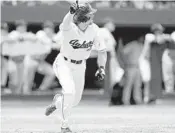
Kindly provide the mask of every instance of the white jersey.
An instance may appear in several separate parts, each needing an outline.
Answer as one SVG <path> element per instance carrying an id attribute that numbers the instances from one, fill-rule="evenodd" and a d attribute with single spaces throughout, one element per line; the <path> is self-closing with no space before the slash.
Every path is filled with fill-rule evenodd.
<path id="1" fill-rule="evenodd" d="M 63 37 L 63 44 L 60 51 L 65 57 L 76 60 L 83 60 L 89 58 L 93 45 L 94 46 L 96 50 L 100 51 L 104 51 L 106 48 L 103 40 L 101 39 L 100 38 L 98 33 L 99 29 L 99 27 L 95 24 L 89 25 L 85 32 L 83 32 L 73 23 L 71 23 L 71 28 L 68 29 L 70 30 L 62 30 L 62 25 L 60 25 L 60 29 L 62 33 Z"/>

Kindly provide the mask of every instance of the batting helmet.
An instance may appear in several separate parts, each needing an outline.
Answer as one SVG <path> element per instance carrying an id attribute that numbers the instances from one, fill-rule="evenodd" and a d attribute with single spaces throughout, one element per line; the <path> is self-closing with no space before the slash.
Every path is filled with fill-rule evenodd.
<path id="1" fill-rule="evenodd" d="M 79 5 L 78 10 L 76 12 L 74 16 L 74 19 L 75 23 L 86 22 L 90 19 L 90 15 L 95 13 L 97 10 L 97 9 L 92 8 L 90 4 L 88 3 L 86 3 L 82 5 Z"/>
<path id="2" fill-rule="evenodd" d="M 163 32 L 164 30 L 164 28 L 161 24 L 157 23 L 155 25 L 154 23 L 151 27 L 151 30 L 152 32 L 159 31 Z"/>

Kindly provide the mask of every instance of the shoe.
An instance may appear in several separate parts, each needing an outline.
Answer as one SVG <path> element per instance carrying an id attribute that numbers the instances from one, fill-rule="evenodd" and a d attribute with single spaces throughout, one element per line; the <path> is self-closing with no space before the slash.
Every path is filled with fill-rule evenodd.
<path id="1" fill-rule="evenodd" d="M 53 113 L 56 109 L 56 106 L 52 104 L 50 105 L 46 108 L 46 110 L 45 115 L 48 116 Z"/>
<path id="2" fill-rule="evenodd" d="M 60 103 L 62 99 L 62 94 L 56 94 L 53 99 L 52 104 L 49 105 L 46 109 L 45 115 L 48 116 L 51 114 L 57 109 L 55 103 L 59 97 L 60 99 Z"/>
<path id="3" fill-rule="evenodd" d="M 72 133 L 72 132 L 69 127 L 65 128 L 62 128 L 61 126 L 61 133 Z"/>

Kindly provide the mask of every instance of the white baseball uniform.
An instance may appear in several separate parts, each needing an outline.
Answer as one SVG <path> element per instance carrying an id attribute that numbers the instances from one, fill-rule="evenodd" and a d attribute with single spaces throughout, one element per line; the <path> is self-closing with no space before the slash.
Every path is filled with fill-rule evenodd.
<path id="1" fill-rule="evenodd" d="M 174 81 L 175 77 L 174 76 L 174 59 L 173 59 L 175 52 L 175 50 L 172 50 L 166 49 L 163 54 L 162 59 L 162 66 L 163 78 L 165 86 L 165 88 L 166 92 L 170 92 L 170 93 L 174 91 L 174 83 L 175 85 Z M 171 35 L 172 40 L 174 40 L 175 42 L 175 33 L 174 31 Z"/>
<path id="2" fill-rule="evenodd" d="M 89 25 L 86 30 L 85 32 L 82 32 L 72 21 L 69 26 L 63 27 L 64 19 L 63 22 L 60 26 L 60 29 L 62 33 L 63 38 L 62 42 L 63 44 L 61 45 L 60 54 L 57 56 L 53 65 L 53 68 L 56 75 L 59 80 L 62 87 L 62 92 L 64 96 L 63 120 L 62 127 L 67 126 L 68 116 L 72 107 L 78 104 L 81 98 L 84 87 L 85 77 L 86 61 L 89 57 L 92 49 L 92 46 L 95 46 L 96 50 L 101 51 L 105 51 L 106 48 L 104 43 L 103 40 L 99 39 L 99 37 L 98 33 L 99 27 L 95 24 Z M 56 104 L 56 107 L 59 108 L 60 104 Z"/>

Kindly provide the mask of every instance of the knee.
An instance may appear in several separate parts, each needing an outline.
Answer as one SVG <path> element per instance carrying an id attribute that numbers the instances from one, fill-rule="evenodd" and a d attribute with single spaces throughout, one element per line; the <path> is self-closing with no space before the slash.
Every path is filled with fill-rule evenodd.
<path id="1" fill-rule="evenodd" d="M 62 86 L 63 88 L 62 94 L 63 92 L 63 94 L 75 96 L 75 86 L 72 82 L 72 85 L 71 83 L 67 83 L 67 85 L 66 86 Z"/>

